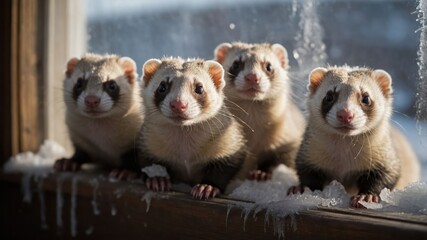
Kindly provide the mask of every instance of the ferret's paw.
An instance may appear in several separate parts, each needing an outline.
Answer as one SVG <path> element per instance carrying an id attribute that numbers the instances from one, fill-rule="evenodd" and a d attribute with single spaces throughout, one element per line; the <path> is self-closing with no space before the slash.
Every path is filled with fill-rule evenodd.
<path id="1" fill-rule="evenodd" d="M 300 185 L 298 186 L 293 186 L 288 189 L 287 194 L 288 195 L 296 194 L 300 194 L 304 193 L 305 187 Z"/>
<path id="2" fill-rule="evenodd" d="M 150 177 L 145 180 L 145 184 L 148 189 L 158 192 L 159 191 L 169 191 L 171 188 L 172 184 L 169 178 L 163 177 Z"/>
<path id="3" fill-rule="evenodd" d="M 379 195 L 373 194 L 363 194 L 359 195 L 356 195 L 350 198 L 350 206 L 354 208 L 358 208 L 367 209 L 363 205 L 359 203 L 359 201 L 372 202 L 379 203 L 381 199 L 380 199 Z"/>
<path id="4" fill-rule="evenodd" d="M 191 195 L 196 199 L 200 199 L 198 200 L 213 198 L 220 193 L 220 190 L 217 188 L 207 184 L 198 184 L 194 186 L 191 191 Z"/>
<path id="5" fill-rule="evenodd" d="M 80 170 L 80 168 L 81 164 L 71 159 L 63 158 L 62 159 L 56 160 L 53 167 L 57 171 L 70 171 L 75 172 L 79 170 Z"/>
<path id="6" fill-rule="evenodd" d="M 264 181 L 270 180 L 272 176 L 271 173 L 266 172 L 259 170 L 251 170 L 248 177 L 249 180 Z"/>
<path id="7" fill-rule="evenodd" d="M 120 180 L 132 180 L 138 177 L 138 175 L 136 172 L 126 169 L 114 169 L 110 172 L 109 177 L 112 178 Z"/>

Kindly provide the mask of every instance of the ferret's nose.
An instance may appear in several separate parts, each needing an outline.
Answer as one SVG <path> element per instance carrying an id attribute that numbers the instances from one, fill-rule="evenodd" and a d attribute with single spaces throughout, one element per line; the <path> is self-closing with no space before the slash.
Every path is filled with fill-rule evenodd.
<path id="1" fill-rule="evenodd" d="M 188 104 L 183 102 L 179 100 L 174 100 L 170 102 L 170 107 L 173 112 L 177 113 L 181 113 L 185 111 L 187 107 Z"/>
<path id="2" fill-rule="evenodd" d="M 259 79 L 257 75 L 253 73 L 250 73 L 245 76 L 245 81 L 248 83 L 253 85 L 254 84 L 258 84 L 260 79 Z"/>
<path id="3" fill-rule="evenodd" d="M 85 105 L 90 108 L 94 108 L 98 106 L 100 102 L 100 98 L 96 96 L 93 96 L 89 95 L 91 96 L 86 96 L 85 99 Z"/>
<path id="4" fill-rule="evenodd" d="M 339 111 L 338 111 L 336 115 L 337 115 L 337 119 L 343 123 L 349 123 L 353 120 L 354 116 L 354 114 L 350 111 L 347 109 L 343 109 Z"/>

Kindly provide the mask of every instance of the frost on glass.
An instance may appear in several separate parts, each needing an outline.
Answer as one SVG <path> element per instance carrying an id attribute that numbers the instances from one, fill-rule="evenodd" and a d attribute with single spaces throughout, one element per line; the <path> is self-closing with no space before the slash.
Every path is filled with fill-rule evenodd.
<path id="1" fill-rule="evenodd" d="M 421 26 L 417 31 L 420 31 L 420 38 L 418 54 L 418 64 L 419 68 L 418 75 L 419 73 L 420 82 L 418 88 L 416 107 L 416 115 L 418 122 L 427 120 L 427 28 L 426 30 L 427 22 L 427 0 L 419 0 L 419 4 L 417 8 L 418 12 L 418 20 Z M 418 124 L 419 135 L 420 134 L 427 136 L 427 129 L 420 124 Z"/>
<path id="2" fill-rule="evenodd" d="M 326 47 L 323 41 L 323 29 L 320 23 L 317 11 L 318 1 L 312 0 L 305 1 L 301 1 L 301 6 L 298 6 L 296 2 L 293 3 L 293 13 L 299 8 L 299 21 L 298 25 L 299 29 L 295 38 L 296 45 L 292 53 L 298 64 L 299 72 L 298 78 L 306 79 L 310 71 L 316 67 L 325 66 L 326 60 L 327 60 Z"/>

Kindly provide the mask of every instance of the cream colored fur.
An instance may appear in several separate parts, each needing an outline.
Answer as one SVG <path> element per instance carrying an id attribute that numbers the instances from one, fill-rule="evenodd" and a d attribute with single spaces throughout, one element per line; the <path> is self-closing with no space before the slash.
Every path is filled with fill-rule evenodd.
<path id="1" fill-rule="evenodd" d="M 215 57 L 223 66 L 226 73 L 236 59 L 242 58 L 245 62 L 245 68 L 232 80 L 230 74 L 226 74 L 225 78 L 227 82 L 225 89 L 225 93 L 228 100 L 226 103 L 233 114 L 244 123 L 245 136 L 248 141 L 247 145 L 251 155 L 247 160 L 239 178 L 245 178 L 249 171 L 257 168 L 257 156 L 261 153 L 267 151 L 284 151 L 288 153 L 285 157 L 290 164 L 290 167 L 294 167 L 294 161 L 305 126 L 305 121 L 303 115 L 290 98 L 291 84 L 288 74 L 288 60 L 286 51 L 280 44 L 249 44 L 237 42 L 232 44 L 224 43 L 218 46 L 215 52 Z M 244 77 L 250 73 L 256 73 L 260 78 L 260 84 L 262 92 L 253 98 L 239 92 L 246 87 Z M 275 72 L 272 79 L 262 69 L 268 61 L 271 65 Z M 279 59 L 281 55 L 284 59 Z M 278 54 L 279 51 L 282 55 Z"/>
<path id="2" fill-rule="evenodd" d="M 346 66 L 342 67 L 331 67 L 327 69 L 314 69 L 310 77 L 312 81 L 309 85 L 311 92 L 307 102 L 309 113 L 308 127 L 301 149 L 308 163 L 326 172 L 342 183 L 350 193 L 357 194 L 355 182 L 346 178 L 353 172 L 368 170 L 378 166 L 384 167 L 391 172 L 391 176 L 400 176 L 396 188 L 401 188 L 412 182 L 419 180 L 419 166 L 417 158 L 403 135 L 395 128 L 390 125 L 390 117 L 392 110 L 392 99 L 383 96 L 382 87 L 391 93 L 391 87 L 387 85 L 381 87 L 377 81 L 373 80 L 375 71 L 362 68 L 352 68 Z M 352 110 L 355 114 L 354 119 L 355 130 L 345 133 L 335 128 L 338 123 L 335 112 L 345 107 Z M 337 101 L 328 113 L 325 121 L 321 114 L 322 101 L 327 92 L 335 88 L 340 93 Z M 375 110 L 370 118 L 360 109 L 360 94 L 367 91 L 370 97 L 375 104 Z M 389 77 L 388 74 L 382 77 Z"/>
<path id="3" fill-rule="evenodd" d="M 140 95 L 140 88 L 137 80 L 136 65 L 132 73 L 128 73 L 129 80 L 125 75 L 125 68 L 121 65 L 120 60 L 126 60 L 125 64 L 134 64 L 133 60 L 126 58 L 120 58 L 114 55 L 107 55 L 103 56 L 94 54 L 86 54 L 81 59 L 77 59 L 64 82 L 64 98 L 67 107 L 66 114 L 66 121 L 72 142 L 80 147 L 90 155 L 94 161 L 115 167 L 120 167 L 120 156 L 135 147 L 137 135 L 143 121 L 142 106 Z M 88 115 L 84 112 L 84 100 L 79 100 L 90 94 L 101 97 L 101 101 L 100 106 L 107 105 L 106 112 L 98 116 L 93 117 Z M 110 97 L 102 90 L 102 83 L 109 79 L 114 79 L 120 88 L 120 98 L 115 104 Z M 76 102 L 72 96 L 72 90 L 78 78 L 89 79 L 86 90 L 84 90 Z"/>
<path id="4" fill-rule="evenodd" d="M 161 161 L 165 162 L 177 169 L 178 175 L 175 180 L 179 181 L 199 183 L 202 177 L 201 168 L 217 159 L 232 155 L 241 150 L 244 145 L 244 141 L 241 127 L 231 115 L 223 103 L 224 97 L 222 91 L 224 84 L 222 68 L 219 64 L 212 61 L 190 60 L 185 60 L 178 58 L 167 58 L 159 60 L 149 60 L 144 66 L 145 75 L 144 102 L 146 110 L 145 124 L 141 133 L 142 150 L 154 156 Z M 189 103 L 189 111 L 198 114 L 188 114 L 191 119 L 179 125 L 170 119 L 169 100 L 177 99 L 186 99 Z M 172 82 L 172 88 L 159 108 L 155 106 L 154 99 L 155 92 L 161 81 L 165 80 L 167 76 Z M 196 80 L 202 82 L 209 101 L 206 108 L 200 107 L 193 98 L 192 82 Z M 215 81 L 212 73 L 217 71 L 221 68 L 221 76 Z M 150 74 L 150 79 L 146 78 Z"/>

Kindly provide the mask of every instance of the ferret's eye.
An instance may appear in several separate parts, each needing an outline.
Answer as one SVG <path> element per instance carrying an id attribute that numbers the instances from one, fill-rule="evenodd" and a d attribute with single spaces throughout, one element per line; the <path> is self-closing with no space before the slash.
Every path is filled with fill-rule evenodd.
<path id="1" fill-rule="evenodd" d="M 158 87 L 157 90 L 158 93 L 161 94 L 165 93 L 167 90 L 167 85 L 163 80 Z"/>
<path id="2" fill-rule="evenodd" d="M 371 100 L 369 96 L 370 95 L 364 95 L 362 99 L 362 103 L 366 105 L 370 105 L 371 104 Z"/>
<path id="3" fill-rule="evenodd" d="M 271 63 L 268 62 L 266 65 L 266 70 L 271 73 L 273 71 L 273 67 L 272 67 Z"/>
<path id="4" fill-rule="evenodd" d="M 203 85 L 199 83 L 198 83 L 195 88 L 195 92 L 200 95 L 204 93 Z"/>
<path id="5" fill-rule="evenodd" d="M 108 80 L 107 89 L 111 92 L 112 92 L 116 91 L 118 87 L 116 81 L 112 80 L 110 80 L 109 82 Z"/>
<path id="6" fill-rule="evenodd" d="M 76 89 L 78 90 L 82 90 L 82 89 L 84 86 L 84 82 L 83 78 L 79 78 L 76 83 L 75 86 Z"/>
<path id="7" fill-rule="evenodd" d="M 238 70 L 240 68 L 241 62 L 240 60 L 235 60 L 237 61 L 234 61 L 231 68 L 234 70 Z"/>
<path id="8" fill-rule="evenodd" d="M 324 101 L 328 103 L 330 103 L 334 101 L 334 94 L 330 91 L 328 92 L 327 93 L 325 97 L 324 96 Z"/>

